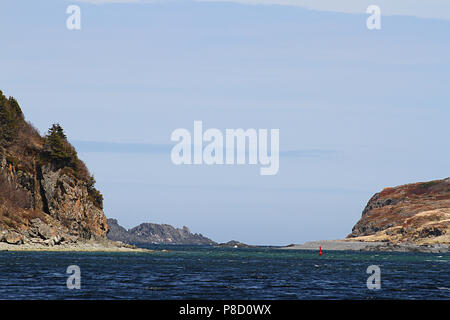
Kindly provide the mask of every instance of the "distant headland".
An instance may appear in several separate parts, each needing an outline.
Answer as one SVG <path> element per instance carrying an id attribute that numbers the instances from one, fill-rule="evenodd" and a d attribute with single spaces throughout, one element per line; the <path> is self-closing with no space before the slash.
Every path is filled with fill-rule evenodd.
<path id="1" fill-rule="evenodd" d="M 186 225 L 181 229 L 172 226 L 167 224 L 143 223 L 135 227 L 128 230 L 121 226 L 116 219 L 108 219 L 109 233 L 108 231 L 107 238 L 114 241 L 120 241 L 125 243 L 156 244 L 172 244 L 195 245 L 216 245 L 217 243 L 206 237 L 201 234 L 192 234 Z"/>
<path id="2" fill-rule="evenodd" d="M 392 188 L 387 188 L 376 194 L 370 199 L 362 213 L 362 217 L 355 225 L 346 239 L 331 241 L 318 241 L 306 243 L 302 245 L 289 245 L 288 249 L 315 249 L 321 246 L 326 250 L 355 250 L 378 251 L 412 251 L 435 252 L 450 252 L 450 178 L 445 179 L 408 184 Z"/>

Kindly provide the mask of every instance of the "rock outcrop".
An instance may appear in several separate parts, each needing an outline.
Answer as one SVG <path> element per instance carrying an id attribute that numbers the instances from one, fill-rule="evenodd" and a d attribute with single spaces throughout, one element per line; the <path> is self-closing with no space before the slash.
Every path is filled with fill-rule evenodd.
<path id="1" fill-rule="evenodd" d="M 35 243 L 49 245 L 55 245 L 65 242 L 73 243 L 80 240 L 99 239 L 105 239 L 108 229 L 106 217 L 102 209 L 102 196 L 94 187 L 95 182 L 82 161 L 78 159 L 75 149 L 68 142 L 62 129 L 59 125 L 54 125 L 49 131 L 48 135 L 43 138 L 31 124 L 26 122 L 18 103 L 12 98 L 7 99 L 0 90 L 0 241 L 12 244 Z"/>
<path id="2" fill-rule="evenodd" d="M 42 178 L 41 183 L 42 189 L 42 193 L 46 203 L 46 209 L 51 216 L 57 220 L 62 221 L 67 228 L 76 236 L 87 239 L 92 238 L 104 238 L 107 231 L 107 219 L 101 208 L 97 207 L 90 198 L 88 188 L 83 181 L 80 181 L 63 173 L 59 170 L 54 171 L 49 165 L 42 167 Z"/>
<path id="3" fill-rule="evenodd" d="M 357 222 L 348 238 L 352 240 L 369 241 L 379 241 L 395 243 L 436 244 L 450 244 L 450 178 L 446 179 L 404 185 L 393 188 L 386 188 L 372 197 L 363 211 L 361 219 Z"/>
<path id="4" fill-rule="evenodd" d="M 119 241 L 132 244 L 144 243 L 149 244 L 173 244 L 196 245 L 213 245 L 217 243 L 200 234 L 194 234 L 185 226 L 181 229 L 165 224 L 143 223 L 131 229 L 127 230 L 118 224 L 117 219 L 108 219 L 109 231 L 107 235 L 108 239 L 115 241 Z"/>
<path id="5" fill-rule="evenodd" d="M 225 243 L 219 243 L 218 245 L 219 247 L 228 248 L 256 248 L 259 246 L 254 246 L 246 244 L 240 242 L 235 240 L 232 240 Z"/>

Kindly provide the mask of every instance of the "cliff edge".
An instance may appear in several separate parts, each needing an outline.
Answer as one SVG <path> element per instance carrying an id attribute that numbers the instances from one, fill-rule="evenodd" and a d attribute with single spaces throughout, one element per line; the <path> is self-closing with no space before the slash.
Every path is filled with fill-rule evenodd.
<path id="1" fill-rule="evenodd" d="M 450 178 L 446 179 L 408 184 L 392 188 L 386 188 L 372 197 L 363 211 L 361 218 L 352 229 L 352 233 L 347 236 L 347 240 L 368 241 L 378 241 L 396 243 L 412 243 L 420 245 L 450 244 Z"/>
<path id="2" fill-rule="evenodd" d="M 73 146 L 69 143 L 61 126 L 55 123 L 43 137 L 30 123 L 26 122 L 20 106 L 14 98 L 6 98 L 0 90 L 0 241 L 9 244 L 35 244 L 52 246 L 64 243 L 75 243 L 81 240 L 105 240 L 108 229 L 107 220 L 103 210 L 103 198 L 100 192 L 94 187 L 95 181 L 83 162 L 79 159 Z"/>

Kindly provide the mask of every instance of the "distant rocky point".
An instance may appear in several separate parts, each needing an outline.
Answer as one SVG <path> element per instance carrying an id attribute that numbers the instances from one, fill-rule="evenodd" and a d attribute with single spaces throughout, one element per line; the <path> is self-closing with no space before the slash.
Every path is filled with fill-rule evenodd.
<path id="1" fill-rule="evenodd" d="M 165 224 L 143 223 L 135 227 L 128 230 L 121 226 L 116 219 L 108 219 L 109 231 L 107 235 L 107 238 L 114 241 L 120 241 L 124 243 L 135 244 L 143 243 L 148 244 L 172 244 L 195 245 L 216 245 L 216 242 L 215 242 L 201 234 L 193 233 L 185 226 L 181 229 Z"/>
<path id="2" fill-rule="evenodd" d="M 233 240 L 230 241 L 225 243 L 221 243 L 217 245 L 220 247 L 237 248 L 256 248 L 259 246 L 254 246 L 246 244 Z"/>

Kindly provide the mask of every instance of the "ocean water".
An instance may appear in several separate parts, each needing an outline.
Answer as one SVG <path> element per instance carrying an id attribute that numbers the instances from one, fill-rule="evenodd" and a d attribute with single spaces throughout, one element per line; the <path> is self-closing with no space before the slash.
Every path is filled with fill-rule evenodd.
<path id="1" fill-rule="evenodd" d="M 169 252 L 139 253 L 34 252 L 0 252 L 0 299 L 450 299 L 450 254 L 409 253 L 337 252 L 325 251 L 321 258 L 316 251 L 283 250 L 272 248 L 244 249 L 222 248 L 203 246 L 148 246 L 153 249 L 167 249 Z M 366 283 L 369 276 L 366 272 L 370 264 L 379 266 L 381 273 L 381 288 L 377 290 L 368 290 Z M 78 265 L 81 271 L 81 289 L 68 289 L 66 283 L 69 276 L 66 272 L 69 265 Z"/>

